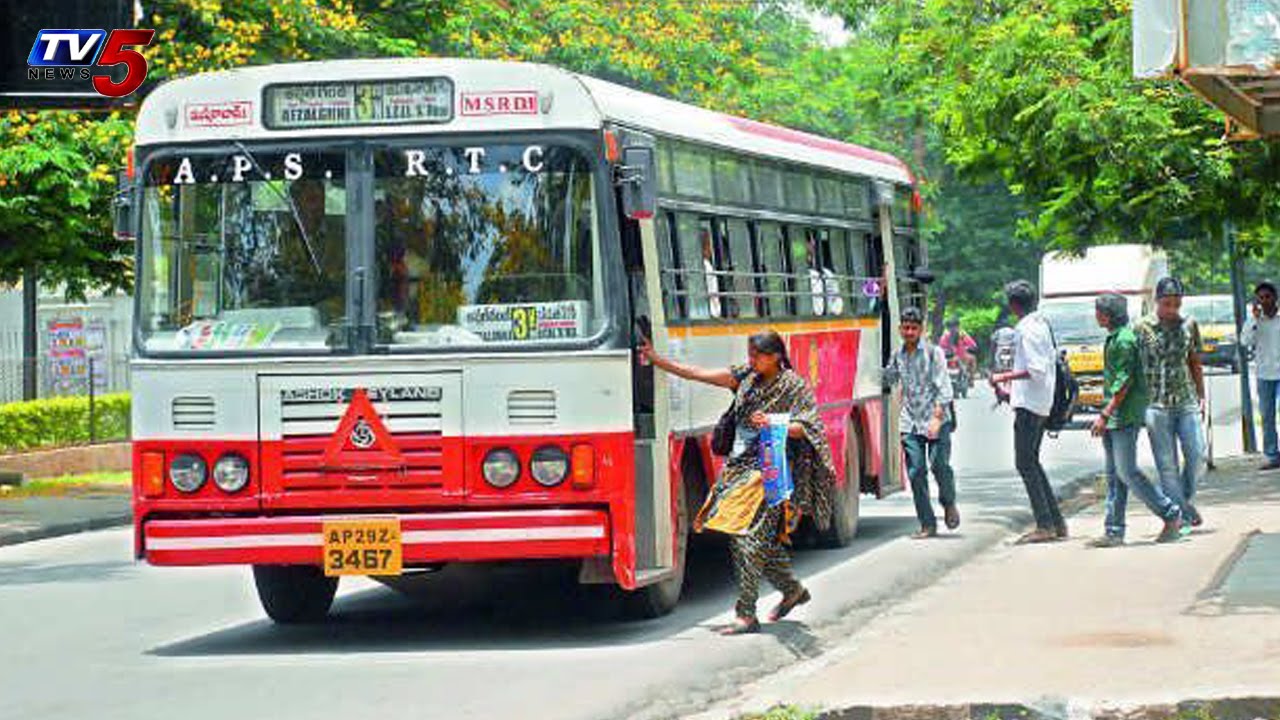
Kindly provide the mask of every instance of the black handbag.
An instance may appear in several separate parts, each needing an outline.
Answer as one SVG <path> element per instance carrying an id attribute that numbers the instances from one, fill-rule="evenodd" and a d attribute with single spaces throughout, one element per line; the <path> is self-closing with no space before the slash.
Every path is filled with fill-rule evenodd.
<path id="1" fill-rule="evenodd" d="M 727 456 L 732 452 L 735 441 L 737 421 L 736 395 L 734 400 L 729 407 L 722 415 L 715 426 L 712 435 L 710 445 L 711 452 L 719 456 Z"/>

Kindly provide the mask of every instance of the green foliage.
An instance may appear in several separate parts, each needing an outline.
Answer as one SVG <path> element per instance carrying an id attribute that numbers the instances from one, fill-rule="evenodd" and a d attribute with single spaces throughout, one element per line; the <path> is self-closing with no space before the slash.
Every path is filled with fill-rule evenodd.
<path id="1" fill-rule="evenodd" d="M 88 397 L 66 397 L 0 404 L 0 453 L 88 443 L 90 438 L 89 401 Z M 126 439 L 129 435 L 130 421 L 130 397 L 128 393 L 106 394 L 95 399 L 96 438 L 101 441 Z"/>
<path id="2" fill-rule="evenodd" d="M 1028 214 L 1018 222 L 1022 236 L 1068 248 L 1117 241 L 1165 243 L 1173 235 L 1207 236 L 1220 231 L 1224 220 L 1231 220 L 1250 237 L 1262 238 L 1280 216 L 1279 167 L 1276 142 L 1232 144 L 1223 140 L 1221 115 L 1177 84 L 1134 81 L 1131 74 L 1130 4 L 1124 0 L 1039 0 L 1017 3 L 975 3 L 970 0 L 890 0 L 873 7 L 866 2 L 832 0 L 831 6 L 862 22 L 868 36 L 897 47 L 903 71 L 898 88 L 923 102 L 947 163 L 973 182 L 1002 182 L 1024 200 Z"/>
<path id="3" fill-rule="evenodd" d="M 978 343 L 980 352 L 986 355 L 990 350 L 990 340 L 997 327 L 1001 314 L 1001 308 L 994 305 L 990 306 L 965 308 L 958 313 L 962 330 L 967 333 Z"/>
<path id="4" fill-rule="evenodd" d="M 1016 277 L 1035 281 L 1044 247 L 1041 243 L 1024 237 L 1016 232 L 1020 203 L 998 183 L 973 187 L 948 176 L 934 195 L 933 215 L 928 234 L 930 264 L 938 273 L 931 290 L 935 300 L 943 306 L 939 311 L 950 314 L 950 305 L 970 306 L 1001 302 L 1003 285 Z"/>
<path id="5" fill-rule="evenodd" d="M 37 266 L 41 280 L 50 284 L 65 283 L 71 295 L 79 295 L 91 284 L 113 289 L 130 285 L 130 247 L 114 241 L 111 224 L 111 202 L 115 184 L 114 171 L 123 165 L 125 142 L 131 131 L 131 123 L 114 113 L 96 121 L 77 113 L 46 112 L 30 113 L 11 111 L 0 117 L 0 284 L 15 283 L 28 267 Z"/>
<path id="6" fill-rule="evenodd" d="M 728 111 L 743 110 L 742 89 L 791 81 L 788 66 L 795 55 L 816 45 L 806 25 L 794 18 L 784 0 L 710 0 L 698 3 L 675 0 L 620 4 L 613 0 L 540 0 L 514 3 L 501 0 L 301 0 L 285 3 L 262 0 L 159 0 L 147 3 L 143 25 L 157 28 L 157 40 L 145 49 L 151 81 L 254 64 L 339 58 L 438 55 L 547 62 Z M 55 112 L 11 113 L 0 121 L 0 283 L 14 281 L 27 267 L 36 266 L 43 283 L 67 283 L 73 296 L 89 285 L 126 288 L 131 282 L 131 248 L 112 240 L 109 217 L 115 170 L 122 168 L 132 118 Z M 823 106 L 810 106 L 813 118 L 824 118 Z M 821 59 L 813 54 L 805 62 L 818 68 Z"/>

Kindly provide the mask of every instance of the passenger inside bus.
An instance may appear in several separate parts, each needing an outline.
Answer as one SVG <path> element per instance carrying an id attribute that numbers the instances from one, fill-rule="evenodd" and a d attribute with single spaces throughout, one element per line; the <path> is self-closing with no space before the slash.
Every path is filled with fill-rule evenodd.
<path id="1" fill-rule="evenodd" d="M 722 312 L 719 277 L 715 261 L 712 235 L 709 226 L 704 224 L 700 232 L 700 243 L 702 251 L 702 262 L 707 292 L 710 317 L 723 317 Z"/>

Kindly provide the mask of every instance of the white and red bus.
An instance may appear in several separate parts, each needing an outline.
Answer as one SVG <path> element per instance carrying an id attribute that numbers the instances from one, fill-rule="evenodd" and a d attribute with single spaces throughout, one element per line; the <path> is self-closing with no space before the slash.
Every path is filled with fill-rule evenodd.
<path id="1" fill-rule="evenodd" d="M 264 610 L 277 622 L 315 621 L 327 613 L 341 574 L 387 576 L 452 562 L 554 559 L 579 562 L 581 582 L 616 586 L 617 599 L 635 615 L 669 612 L 681 593 L 689 520 L 719 465 L 708 449 L 709 432 L 730 399 L 727 393 L 655 376 L 632 351 L 641 331 L 669 356 L 710 367 L 743 361 L 748 335 L 768 327 L 783 333 L 796 366 L 816 391 L 841 473 L 839 519 L 824 540 L 841 545 L 855 534 L 859 492 L 882 494 L 901 487 L 893 402 L 879 378 L 900 302 L 916 302 L 928 276 L 915 228 L 916 197 L 908 168 L 889 154 L 712 112 L 547 66 L 491 61 L 415 59 L 335 61 L 247 68 L 174 80 L 153 91 L 140 108 L 121 221 L 137 239 L 133 422 L 136 555 L 155 565 L 251 564 Z"/>

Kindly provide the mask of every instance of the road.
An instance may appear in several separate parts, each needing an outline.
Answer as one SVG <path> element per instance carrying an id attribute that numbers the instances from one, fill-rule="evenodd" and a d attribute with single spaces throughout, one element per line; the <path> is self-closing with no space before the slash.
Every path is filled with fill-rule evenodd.
<path id="1" fill-rule="evenodd" d="M 570 574 L 555 566 L 482 568 L 458 567 L 400 582 L 398 591 L 369 581 L 344 582 L 330 623 L 312 627 L 276 627 L 263 618 L 245 568 L 154 568 L 131 561 L 129 530 L 112 530 L 0 548 L 0 719 L 139 718 L 178 714 L 185 720 L 243 718 L 501 718 L 548 719 L 666 717 L 700 709 L 750 679 L 813 655 L 894 603 L 1009 534 L 1011 513 L 1025 510 L 1025 496 L 1011 468 L 1011 416 L 1007 409 L 994 410 L 986 393 L 961 401 L 955 456 L 965 523 L 960 532 L 926 543 L 905 539 L 915 526 L 907 493 L 882 501 L 864 499 L 859 537 L 848 549 L 800 552 L 795 567 L 815 596 L 813 602 L 757 637 L 721 638 L 711 629 L 729 620 L 734 591 L 723 544 L 701 542 L 694 551 L 683 604 L 669 617 L 644 623 L 627 623 L 599 616 L 590 594 L 574 587 Z M 1058 487 L 1100 467 L 1099 444 L 1079 431 L 1046 441 L 1045 466 Z M 1214 376 L 1215 415 L 1226 418 L 1232 405 L 1234 377 Z M 1219 421 L 1216 442 L 1220 453 L 1230 444 L 1232 428 Z M 900 668 L 872 668 L 888 682 L 901 682 Z M 762 611 L 777 599 L 766 594 Z"/>

